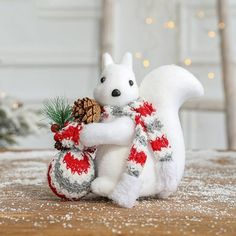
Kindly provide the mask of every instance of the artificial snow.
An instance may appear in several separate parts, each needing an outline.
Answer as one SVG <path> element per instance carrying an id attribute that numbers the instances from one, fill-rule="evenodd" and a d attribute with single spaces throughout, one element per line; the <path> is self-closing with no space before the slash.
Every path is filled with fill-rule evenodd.
<path id="1" fill-rule="evenodd" d="M 145 229 L 145 235 L 152 234 L 153 230 L 157 229 L 166 225 L 167 229 L 164 233 L 169 234 L 173 233 L 173 228 L 170 227 L 171 224 L 178 228 L 179 232 L 184 232 L 194 225 L 197 227 L 190 228 L 192 233 L 199 234 L 197 226 L 204 223 L 206 217 L 210 217 L 207 228 L 217 235 L 228 234 L 228 229 L 225 225 L 221 225 L 222 219 L 226 219 L 225 224 L 231 224 L 235 221 L 236 195 L 236 174 L 235 170 L 236 162 L 236 153 L 232 152 L 209 150 L 205 151 L 188 151 L 186 161 L 186 170 L 180 186 L 176 194 L 167 200 L 160 200 L 153 198 L 142 198 L 133 209 L 125 209 L 119 208 L 109 201 L 103 198 L 98 198 L 93 195 L 79 202 L 64 202 L 54 196 L 47 186 L 46 176 L 47 168 L 49 162 L 57 152 L 53 151 L 5 152 L 0 154 L 0 174 L 1 178 L 0 187 L 0 212 L 2 213 L 0 219 L 0 227 L 5 225 L 14 224 L 30 224 L 33 228 L 41 230 L 55 224 L 60 225 L 64 229 L 76 230 L 78 233 L 88 229 L 92 231 L 96 232 L 96 225 L 101 225 L 111 232 L 117 234 L 129 233 L 135 235 L 138 229 Z M 29 217 L 30 214 L 34 214 L 34 217 Z"/>

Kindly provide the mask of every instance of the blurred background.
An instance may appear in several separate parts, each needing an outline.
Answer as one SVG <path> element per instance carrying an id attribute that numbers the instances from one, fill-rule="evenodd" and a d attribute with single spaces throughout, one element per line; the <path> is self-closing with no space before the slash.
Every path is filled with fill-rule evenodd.
<path id="1" fill-rule="evenodd" d="M 220 149 L 227 148 L 226 122 L 224 104 L 224 89 L 222 75 L 220 32 L 225 26 L 225 22 L 219 20 L 217 8 L 217 0 L 56 0 L 0 0 L 0 145 L 7 147 L 30 148 L 51 148 L 54 143 L 50 132 L 36 125 L 42 121 L 40 115 L 34 111 L 41 108 L 43 100 L 57 96 L 66 96 L 72 101 L 85 96 L 91 97 L 93 89 L 99 77 L 101 52 L 109 51 L 118 63 L 125 51 L 130 51 L 134 58 L 134 68 L 138 82 L 149 72 L 162 64 L 178 64 L 190 70 L 202 83 L 205 89 L 205 96 L 199 100 L 189 102 L 183 108 L 180 113 L 187 149 L 208 149 L 213 148 Z M 230 2 L 230 11 L 226 11 L 231 22 L 230 37 L 231 42 L 236 42 L 236 0 Z M 235 59 L 236 53 L 235 43 L 230 50 Z M 18 145 L 12 143 L 17 140 Z"/>

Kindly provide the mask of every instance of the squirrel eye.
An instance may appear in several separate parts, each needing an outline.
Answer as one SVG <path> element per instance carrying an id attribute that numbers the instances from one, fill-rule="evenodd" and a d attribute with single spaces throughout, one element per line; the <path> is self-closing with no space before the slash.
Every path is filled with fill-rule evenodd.
<path id="1" fill-rule="evenodd" d="M 130 87 L 131 86 L 133 86 L 134 82 L 131 80 L 129 80 Z"/>
<path id="2" fill-rule="evenodd" d="M 102 77 L 100 80 L 101 83 L 104 83 L 106 79 L 106 77 Z"/>

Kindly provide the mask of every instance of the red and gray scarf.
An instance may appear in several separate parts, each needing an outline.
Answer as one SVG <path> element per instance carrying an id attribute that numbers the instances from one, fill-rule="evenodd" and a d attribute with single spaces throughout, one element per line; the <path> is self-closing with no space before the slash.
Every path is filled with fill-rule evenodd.
<path id="1" fill-rule="evenodd" d="M 128 174 L 134 176 L 138 177 L 141 173 L 145 164 L 147 157 L 147 151 L 149 147 L 151 148 L 157 161 L 172 161 L 172 152 L 170 144 L 168 139 L 164 131 L 163 125 L 158 116 L 156 109 L 149 102 L 139 99 L 134 101 L 123 107 L 113 106 L 103 106 L 104 113 L 103 114 L 103 119 L 120 117 L 124 116 L 128 116 L 134 121 L 135 125 L 135 133 L 127 163 L 127 170 Z"/>

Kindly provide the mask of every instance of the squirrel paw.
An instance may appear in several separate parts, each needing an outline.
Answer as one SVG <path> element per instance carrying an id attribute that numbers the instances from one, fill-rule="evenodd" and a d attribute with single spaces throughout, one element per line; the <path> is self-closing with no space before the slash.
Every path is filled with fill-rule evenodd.
<path id="1" fill-rule="evenodd" d="M 84 126 L 82 130 L 80 135 L 80 139 L 81 143 L 87 147 L 97 146 L 96 145 L 100 143 L 99 142 L 100 137 L 95 134 L 100 133 L 99 130 L 98 126 L 97 128 L 97 123 L 91 123 Z"/>
<path id="2" fill-rule="evenodd" d="M 159 162 L 159 164 L 157 166 L 157 170 L 156 170 L 158 182 L 157 180 L 157 197 L 159 198 L 163 198 L 163 199 L 168 197 L 177 190 L 178 186 L 178 182 L 176 174 L 176 166 L 174 162 L 173 161 L 170 161 L 166 162 Z"/>
<path id="3" fill-rule="evenodd" d="M 178 187 L 178 183 L 176 179 L 167 179 L 169 180 L 164 182 L 166 183 L 162 183 L 162 188 L 159 193 L 158 191 L 157 197 L 160 198 L 164 199 L 169 197 L 172 194 L 176 192 Z"/>
<path id="4" fill-rule="evenodd" d="M 97 178 L 92 182 L 91 187 L 92 192 L 100 196 L 102 196 L 106 197 L 111 193 L 115 186 L 115 183 L 114 183 L 106 177 L 99 177 Z"/>
<path id="5" fill-rule="evenodd" d="M 161 199 L 165 199 L 169 197 L 171 194 L 175 192 L 176 191 L 171 191 L 165 190 L 157 194 L 157 197 Z"/>
<path id="6" fill-rule="evenodd" d="M 123 174 L 123 175 L 120 181 L 117 185 L 114 190 L 109 197 L 112 200 L 120 206 L 127 208 L 132 208 L 135 204 L 137 199 L 138 199 L 141 188 L 141 182 L 137 177 L 131 176 L 127 174 Z"/>

